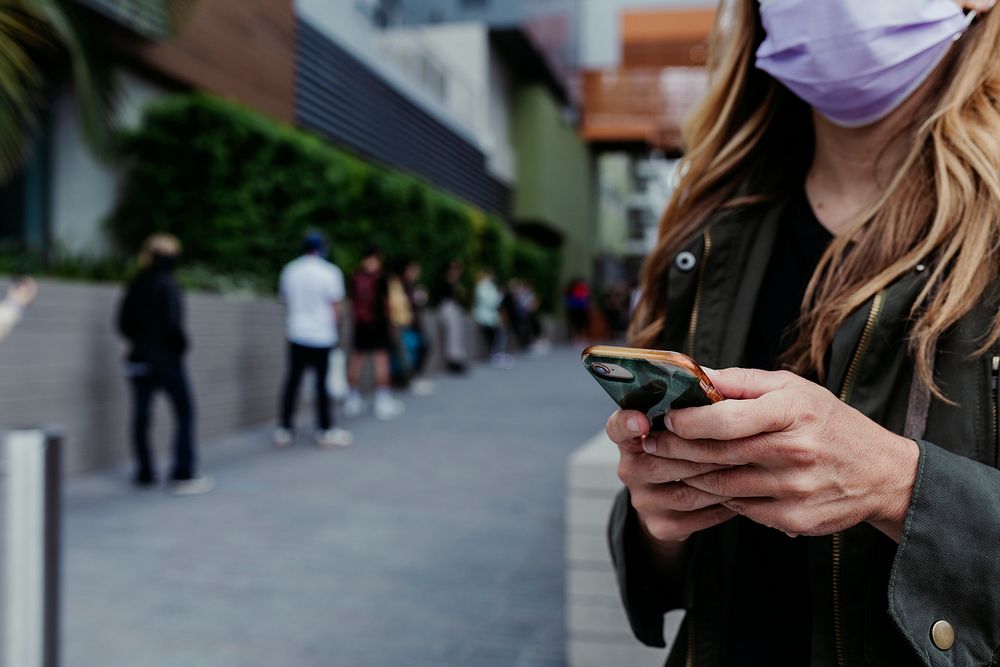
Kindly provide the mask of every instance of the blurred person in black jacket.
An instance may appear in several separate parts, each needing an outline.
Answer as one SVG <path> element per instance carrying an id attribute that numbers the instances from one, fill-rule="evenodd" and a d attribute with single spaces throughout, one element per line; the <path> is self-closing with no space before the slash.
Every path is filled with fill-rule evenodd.
<path id="1" fill-rule="evenodd" d="M 146 488 L 156 486 L 157 478 L 149 437 L 152 401 L 157 391 L 162 390 L 170 400 L 176 421 L 174 448 L 174 464 L 170 479 L 170 491 L 176 495 L 195 495 L 211 491 L 214 485 L 211 479 L 197 474 L 194 429 L 195 414 L 193 400 L 183 362 L 188 346 L 184 325 L 183 296 L 172 274 L 181 250 L 181 244 L 175 236 L 157 233 L 146 240 L 139 261 L 141 269 L 129 284 L 119 312 L 118 327 L 131 346 L 124 368 L 132 386 L 133 404 L 131 435 L 137 467 L 134 479 L 135 486 Z"/>

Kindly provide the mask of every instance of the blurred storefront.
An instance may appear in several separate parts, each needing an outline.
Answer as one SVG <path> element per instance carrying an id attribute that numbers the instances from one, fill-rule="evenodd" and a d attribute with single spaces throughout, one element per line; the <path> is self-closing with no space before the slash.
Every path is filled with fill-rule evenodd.
<path id="1" fill-rule="evenodd" d="M 621 57 L 618 66 L 582 71 L 582 110 L 581 133 L 595 153 L 598 188 L 598 233 L 601 249 L 597 271 L 598 277 L 604 284 L 633 279 L 643 258 L 651 251 L 657 235 L 658 221 L 674 189 L 682 150 L 681 129 L 683 122 L 707 89 L 707 40 L 714 18 L 714 9 L 687 9 L 629 10 L 622 12 L 620 24 Z"/>

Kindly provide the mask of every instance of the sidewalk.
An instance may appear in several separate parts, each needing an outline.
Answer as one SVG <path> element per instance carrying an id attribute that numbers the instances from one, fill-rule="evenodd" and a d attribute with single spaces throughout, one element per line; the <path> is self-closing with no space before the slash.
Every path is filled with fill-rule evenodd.
<path id="1" fill-rule="evenodd" d="M 66 490 L 65 551 L 64 664 L 68 667 L 551 667 L 564 664 L 563 533 L 566 456 L 601 428 L 613 404 L 580 368 L 578 352 L 560 348 L 544 358 L 520 358 L 509 372 L 479 367 L 465 379 L 439 378 L 436 396 L 407 399 L 407 416 L 384 424 L 365 417 L 345 423 L 356 435 L 356 445 L 344 451 L 323 451 L 304 443 L 287 452 L 270 449 L 270 427 L 261 427 L 204 448 L 204 469 L 218 478 L 220 488 L 208 497 L 181 499 L 129 490 L 122 471 L 73 481 Z"/>

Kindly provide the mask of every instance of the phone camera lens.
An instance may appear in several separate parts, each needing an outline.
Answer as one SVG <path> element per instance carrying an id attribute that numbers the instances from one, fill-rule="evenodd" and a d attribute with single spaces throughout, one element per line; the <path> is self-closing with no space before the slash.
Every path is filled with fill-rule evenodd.
<path id="1" fill-rule="evenodd" d="M 595 373 L 606 376 L 611 374 L 611 370 L 606 366 L 602 364 L 595 364 L 591 366 Z"/>

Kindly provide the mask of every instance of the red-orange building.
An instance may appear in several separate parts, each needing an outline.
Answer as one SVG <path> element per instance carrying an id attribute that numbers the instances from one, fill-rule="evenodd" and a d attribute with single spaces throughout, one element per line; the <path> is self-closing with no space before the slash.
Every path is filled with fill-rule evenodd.
<path id="1" fill-rule="evenodd" d="M 617 68 L 583 71 L 582 76 L 582 136 L 595 144 L 644 144 L 673 153 L 680 150 L 680 127 L 683 120 L 704 93 L 707 83 L 706 63 L 708 38 L 714 19 L 715 10 L 707 9 L 659 10 L 627 11 L 622 14 L 620 36 L 622 46 L 621 63 Z"/>

